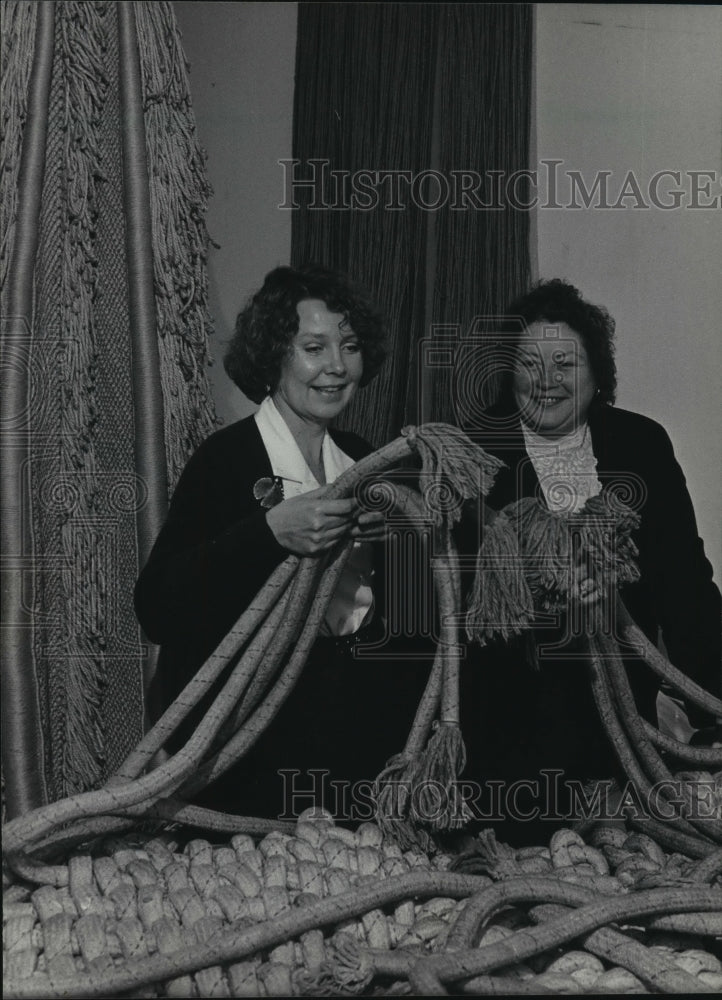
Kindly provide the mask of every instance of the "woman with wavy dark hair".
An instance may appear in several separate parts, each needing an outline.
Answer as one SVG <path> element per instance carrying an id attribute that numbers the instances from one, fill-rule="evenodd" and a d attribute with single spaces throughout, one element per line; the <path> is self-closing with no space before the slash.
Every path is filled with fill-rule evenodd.
<path id="1" fill-rule="evenodd" d="M 639 579 L 622 587 L 622 598 L 633 618 L 654 643 L 661 635 L 671 662 L 708 690 L 719 694 L 721 685 L 720 598 L 697 528 L 692 503 L 669 437 L 661 425 L 645 416 L 615 407 L 614 321 L 603 307 L 587 302 L 572 284 L 556 279 L 540 283 L 508 306 L 500 342 L 505 362 L 499 401 L 464 429 L 480 444 L 505 462 L 486 501 L 494 511 L 525 497 L 537 497 L 549 510 L 573 514 L 604 489 L 613 491 L 639 514 L 639 526 L 632 535 L 638 550 Z M 510 837 L 535 842 L 549 839 L 549 820 L 564 823 L 564 809 L 570 805 L 567 782 L 612 777 L 618 765 L 602 729 L 593 700 L 579 639 L 569 613 L 538 620 L 524 639 L 493 643 L 472 654 L 465 678 L 464 731 L 469 740 L 469 776 L 500 780 L 507 790 L 520 781 L 536 785 L 536 797 L 523 785 L 504 832 Z M 659 680 L 644 663 L 629 660 L 627 667 L 640 714 L 655 724 Z M 580 565 L 572 568 L 572 601 L 582 609 L 601 599 L 591 578 Z M 720 739 L 715 721 L 690 704 L 687 708 L 695 743 Z M 473 551 L 480 541 L 479 512 L 467 521 L 464 548 Z"/>
<path id="2" fill-rule="evenodd" d="M 377 661 L 358 662 L 352 655 L 355 642 L 383 635 L 376 600 L 380 573 L 374 573 L 374 542 L 383 535 L 383 515 L 359 510 L 356 499 L 328 499 L 329 484 L 373 448 L 355 434 L 334 429 L 332 423 L 358 391 L 377 374 L 386 354 L 384 320 L 367 292 L 336 271 L 311 265 L 275 268 L 241 311 L 225 360 L 226 371 L 239 388 L 260 407 L 255 414 L 213 434 L 192 457 L 178 482 L 166 521 L 136 587 L 136 613 L 150 640 L 161 644 L 153 701 L 160 712 L 173 701 L 243 612 L 274 569 L 290 554 L 318 557 L 345 536 L 356 540 L 301 678 L 270 727 L 241 762 L 195 800 L 201 804 L 246 815 L 278 816 L 317 801 L 335 810 L 328 781 L 372 780 L 398 746 L 399 736 L 411 722 L 415 701 L 405 692 L 399 668 L 388 673 Z M 200 714 L 199 709 L 176 742 L 185 742 Z"/>

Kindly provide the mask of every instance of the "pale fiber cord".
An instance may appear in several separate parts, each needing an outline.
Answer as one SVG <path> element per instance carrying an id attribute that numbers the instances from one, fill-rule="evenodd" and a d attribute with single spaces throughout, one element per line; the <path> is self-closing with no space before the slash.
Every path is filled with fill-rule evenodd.
<path id="1" fill-rule="evenodd" d="M 250 749 L 273 718 L 297 681 L 306 658 L 320 626 L 350 550 L 346 548 L 334 560 L 322 579 L 319 593 L 311 608 L 307 622 L 292 657 L 264 702 L 254 713 L 243 730 L 236 733 L 218 754 L 204 765 L 183 789 L 184 794 L 190 795 L 222 774 Z M 412 492 L 399 486 L 397 504 L 417 525 L 428 519 L 419 496 L 414 502 Z M 275 668 L 274 659 L 269 650 L 268 672 L 262 675 L 258 693 L 248 706 L 242 706 L 238 714 L 238 723 L 244 723 L 260 697 L 261 684 L 265 684 Z M 309 584 L 299 583 L 298 590 L 300 601 L 314 579 L 312 574 L 317 561 L 309 560 Z M 259 645 L 261 650 L 268 648 L 264 637 Z M 431 702 L 431 697 L 423 709 L 426 713 Z M 442 651 L 449 637 L 441 640 Z M 442 654 L 442 660 L 448 657 L 448 651 Z M 279 649 L 274 655 L 279 656 L 284 651 Z M 407 509 L 413 506 L 412 513 Z M 305 610 L 302 604 L 301 613 Z"/>
<path id="2" fill-rule="evenodd" d="M 623 771 L 633 783 L 639 795 L 650 800 L 652 785 L 637 760 L 635 751 L 620 723 L 611 696 L 601 653 L 593 637 L 590 643 L 591 660 L 589 668 L 593 695 L 603 724 Z M 703 840 L 692 825 L 682 817 L 676 817 L 672 824 L 675 830 L 697 839 L 703 844 Z M 710 842 L 709 851 L 705 849 L 705 855 L 715 848 Z"/>
<path id="3" fill-rule="evenodd" d="M 722 748 L 690 746 L 661 732 L 654 726 L 642 719 L 642 726 L 650 741 L 657 746 L 659 750 L 666 753 L 684 763 L 718 768 L 722 767 Z"/>
<path id="4" fill-rule="evenodd" d="M 621 628 L 624 639 L 655 673 L 670 684 L 681 694 L 695 705 L 712 714 L 722 716 L 722 701 L 706 691 L 667 660 L 647 638 L 631 617 L 623 602 L 618 597 L 617 606 L 617 620 Z"/>
<path id="5" fill-rule="evenodd" d="M 244 612 L 203 665 L 119 769 L 115 777 L 122 780 L 131 780 L 144 771 L 154 756 L 218 678 L 228 663 L 242 648 L 262 622 L 277 601 L 281 601 L 299 565 L 299 557 L 289 556 L 272 574 Z"/>
<path id="6" fill-rule="evenodd" d="M 104 789 L 65 799 L 8 825 L 4 832 L 4 846 L 8 855 L 23 854 L 29 845 L 51 832 L 53 828 L 72 820 L 85 819 L 94 813 L 107 813 L 138 805 L 147 796 L 150 802 L 174 790 L 197 764 L 200 756 L 207 747 L 232 706 L 229 696 L 231 691 L 240 689 L 250 679 L 239 664 L 223 692 L 218 697 L 189 741 L 172 759 L 150 774 L 128 785 Z M 335 497 L 366 474 L 370 475 L 397 462 L 408 453 L 409 441 L 405 438 L 400 438 L 363 460 L 336 481 L 332 489 Z M 153 742 L 154 737 L 150 734 L 143 743 L 147 746 Z M 434 427 L 428 430 L 433 435 Z M 225 713 L 219 708 L 222 703 Z"/>
<path id="7" fill-rule="evenodd" d="M 23 813 L 48 800 L 41 764 L 44 754 L 31 630 L 11 623 L 23 621 L 22 573 L 12 573 L 4 597 L 5 625 L 1 631 L 3 668 L 2 673 L 3 768 L 5 783 L 5 805 L 9 816 Z M 46 3 L 33 10 L 38 16 L 28 89 L 27 112 L 17 176 L 17 194 L 12 253 L 6 277 L 4 307 L 8 316 L 18 318 L 20 337 L 27 338 L 33 312 L 33 279 L 38 243 L 38 226 L 43 180 L 54 35 L 54 4 Z M 29 454 L 27 445 L 21 446 L 12 433 L 19 415 L 26 413 L 29 396 L 28 371 L 25 362 L 9 366 L 4 390 L 1 394 L 3 463 L 0 470 L 2 550 L 4 554 L 32 554 L 28 512 L 23 506 L 22 483 Z M 30 40 L 30 24 L 26 24 L 15 41 Z M 8 134 L 6 151 L 12 155 L 13 137 Z M 27 7 L 14 8 L 15 14 L 25 14 Z M 14 64 L 9 59 L 4 69 L 10 72 Z M 13 88 L 3 86 L 4 97 Z M 14 122 L 12 106 L 8 112 Z M 3 221 L 10 227 L 11 219 Z"/>
<path id="8" fill-rule="evenodd" d="M 634 701 L 634 697 L 620 656 L 617 644 L 606 635 L 601 634 L 596 638 L 604 659 L 621 720 L 646 772 L 652 780 L 654 786 L 666 790 L 665 798 L 674 799 L 674 777 L 660 757 L 644 730 Z M 722 823 L 711 816 L 704 818 L 690 817 L 690 823 L 702 835 L 719 843 L 722 839 Z"/>
<path id="9" fill-rule="evenodd" d="M 410 969 L 409 980 L 415 995 L 445 995 L 443 990 L 430 991 L 429 987 L 436 983 L 451 982 L 488 972 L 503 965 L 512 965 L 541 952 L 568 942 L 605 924 L 661 913 L 668 909 L 680 912 L 715 911 L 721 906 L 719 890 L 674 889 L 650 890 L 613 898 L 587 897 L 575 912 L 546 922 L 532 929 L 526 929 L 493 945 L 422 958 Z M 550 885 L 553 879 L 530 877 L 498 884 L 485 890 L 485 898 L 478 908 L 480 923 L 486 920 L 503 905 L 511 905 L 523 901 L 547 901 L 552 897 L 563 903 L 574 898 L 579 887 L 570 885 L 562 887 L 561 892 Z M 697 898 L 703 905 L 695 906 Z"/>
<path id="10" fill-rule="evenodd" d="M 5 832 L 5 846 L 9 856 L 21 855 L 34 842 L 47 836 L 53 828 L 74 819 L 86 818 L 94 813 L 121 812 L 139 805 L 146 799 L 148 805 L 177 788 L 198 764 L 233 705 L 250 680 L 251 670 L 242 660 L 189 741 L 171 760 L 136 782 L 78 796 L 53 805 L 9 825 Z M 406 435 L 357 463 L 337 480 L 331 491 L 333 496 L 342 496 L 349 493 L 367 477 L 372 477 L 395 464 L 412 450 L 418 452 L 422 461 L 422 481 L 429 489 L 449 476 L 449 485 L 460 490 L 462 495 L 473 495 L 480 487 L 485 493 L 498 464 L 453 428 L 442 425 L 428 425 L 422 428 L 408 428 Z M 249 735 L 237 734 L 238 741 L 255 740 L 254 727 L 274 714 L 289 689 L 281 678 L 268 702 L 258 710 L 246 729 Z M 304 652 L 294 658 L 293 671 L 300 670 Z M 311 646 L 313 621 L 306 624 L 305 633 Z M 442 515 L 435 511 L 432 516 L 442 522 Z M 330 590 L 324 599 L 330 599 Z"/>
<path id="11" fill-rule="evenodd" d="M 305 623 L 295 645 L 293 653 L 278 679 L 263 701 L 216 755 L 202 765 L 183 787 L 183 794 L 191 795 L 221 775 L 251 748 L 273 720 L 296 684 L 325 615 L 337 583 L 351 550 L 352 542 L 336 545 L 330 563 L 324 574 Z M 305 568 L 302 562 L 300 573 L 307 569 L 309 582 L 313 582 L 316 559 L 309 559 Z M 294 635 L 300 625 L 300 618 L 293 622 Z"/>
<path id="12" fill-rule="evenodd" d="M 75 976 L 51 981 L 48 976 L 36 974 L 14 986 L 12 996 L 22 1000 L 51 1000 L 59 996 L 89 997 L 113 995 L 222 963 L 235 962 L 315 928 L 343 923 L 362 913 L 413 897 L 443 896 L 464 899 L 480 888 L 480 878 L 436 872 L 392 877 L 358 889 L 350 895 L 327 898 L 249 928 L 234 928 L 214 935 L 210 940 L 167 955 L 141 959 L 131 968 L 98 972 L 90 968 Z M 453 981 L 516 962 L 569 941 L 604 924 L 667 912 L 714 912 L 720 908 L 719 890 L 675 888 L 650 890 L 627 896 L 593 900 L 563 920 L 550 921 L 542 927 L 526 930 L 486 948 L 420 959 L 426 970 L 442 980 Z M 556 879 L 527 877 L 489 887 L 488 914 L 515 903 L 554 899 L 569 903 L 577 886 L 561 886 Z M 562 889 L 571 890 L 561 898 Z"/>
<path id="13" fill-rule="evenodd" d="M 239 703 L 235 708 L 218 734 L 217 743 L 222 747 L 245 721 L 261 700 L 295 637 L 288 629 L 276 627 L 284 620 L 286 608 L 290 608 L 295 619 L 303 622 L 308 614 L 329 556 L 328 552 L 325 557 L 302 561 L 292 583 L 287 592 L 288 599 L 284 608 L 276 615 L 274 610 L 274 624 L 268 621 L 267 638 L 261 639 L 259 662 L 250 685 Z"/>

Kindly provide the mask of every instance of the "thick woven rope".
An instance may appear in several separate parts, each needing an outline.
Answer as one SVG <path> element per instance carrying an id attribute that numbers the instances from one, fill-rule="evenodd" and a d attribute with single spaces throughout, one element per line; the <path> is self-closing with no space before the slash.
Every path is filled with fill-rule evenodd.
<path id="1" fill-rule="evenodd" d="M 4 892 L 4 966 L 7 997 L 129 995 L 155 997 L 415 995 L 414 966 L 454 960 L 462 948 L 465 961 L 481 961 L 488 974 L 471 981 L 465 992 L 518 994 L 688 992 L 718 992 L 722 985 L 722 965 L 714 953 L 722 930 L 722 894 L 710 865 L 663 852 L 650 838 L 621 829 L 602 831 L 588 843 L 570 829 L 557 830 L 547 846 L 514 849 L 498 842 L 488 828 L 461 854 L 404 852 L 369 821 L 354 831 L 335 826 L 329 815 L 301 815 L 293 831 L 269 833 L 260 841 L 239 833 L 223 844 L 195 838 L 180 846 L 171 833 L 112 840 L 70 857 L 63 886 L 15 883 Z M 576 940 L 563 925 L 579 918 L 573 909 L 592 900 L 586 910 L 609 911 L 597 930 Z M 635 913 L 635 896 L 653 918 L 614 922 L 613 914 Z M 543 947 L 543 935 L 561 918 L 560 944 Z M 704 911 L 671 915 L 683 902 Z M 539 946 L 527 947 L 536 934 Z M 164 971 L 154 982 L 154 969 Z"/>

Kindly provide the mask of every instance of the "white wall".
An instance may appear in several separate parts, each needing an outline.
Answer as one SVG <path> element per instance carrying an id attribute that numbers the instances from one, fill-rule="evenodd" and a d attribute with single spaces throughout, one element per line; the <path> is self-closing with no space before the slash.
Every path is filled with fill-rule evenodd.
<path id="1" fill-rule="evenodd" d="M 215 361 L 210 374 L 218 413 L 228 423 L 256 409 L 230 381 L 221 367 L 224 345 L 232 334 L 236 315 L 250 293 L 259 288 L 265 274 L 276 265 L 289 263 L 291 240 L 291 213 L 277 208 L 284 198 L 283 174 L 277 160 L 291 156 L 297 3 L 203 2 L 176 0 L 174 6 L 190 68 L 190 85 L 199 136 L 208 153 L 207 172 L 214 191 L 208 214 L 208 226 L 212 239 L 221 246 L 211 251 L 209 266 L 210 304 L 216 330 L 210 345 Z"/>
<path id="2" fill-rule="evenodd" d="M 616 202 L 627 173 L 633 170 L 645 202 L 651 203 L 648 183 L 658 170 L 682 171 L 683 206 L 692 203 L 690 170 L 713 171 L 717 175 L 707 195 L 696 198 L 701 205 L 716 199 L 717 209 L 605 209 L 537 209 L 539 273 L 542 278 L 564 277 L 576 284 L 588 299 L 605 305 L 617 320 L 618 404 L 659 420 L 667 428 L 687 477 L 702 534 L 719 582 L 722 577 L 720 525 L 722 302 L 722 217 L 719 179 L 722 166 L 722 9 L 718 6 L 537 3 L 537 158 L 564 160 L 558 171 L 580 170 L 589 190 L 597 170 L 610 170 L 608 202 Z M 570 186 L 561 185 L 558 203 L 569 205 Z M 666 202 L 672 180 L 658 189 Z"/>

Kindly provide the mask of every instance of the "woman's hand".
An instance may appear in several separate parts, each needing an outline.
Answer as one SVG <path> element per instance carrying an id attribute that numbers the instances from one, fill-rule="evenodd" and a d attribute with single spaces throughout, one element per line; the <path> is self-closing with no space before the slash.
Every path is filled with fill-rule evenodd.
<path id="1" fill-rule="evenodd" d="M 296 555 L 307 556 L 318 555 L 328 550 L 341 538 L 350 534 L 355 523 L 357 504 L 356 499 L 328 499 L 329 485 L 299 496 L 285 500 L 270 509 L 266 515 L 269 526 L 280 545 Z"/>
<path id="2" fill-rule="evenodd" d="M 376 511 L 366 511 L 358 514 L 351 530 L 351 537 L 360 541 L 373 542 L 386 540 L 386 521 L 385 516 L 382 512 Z"/>

